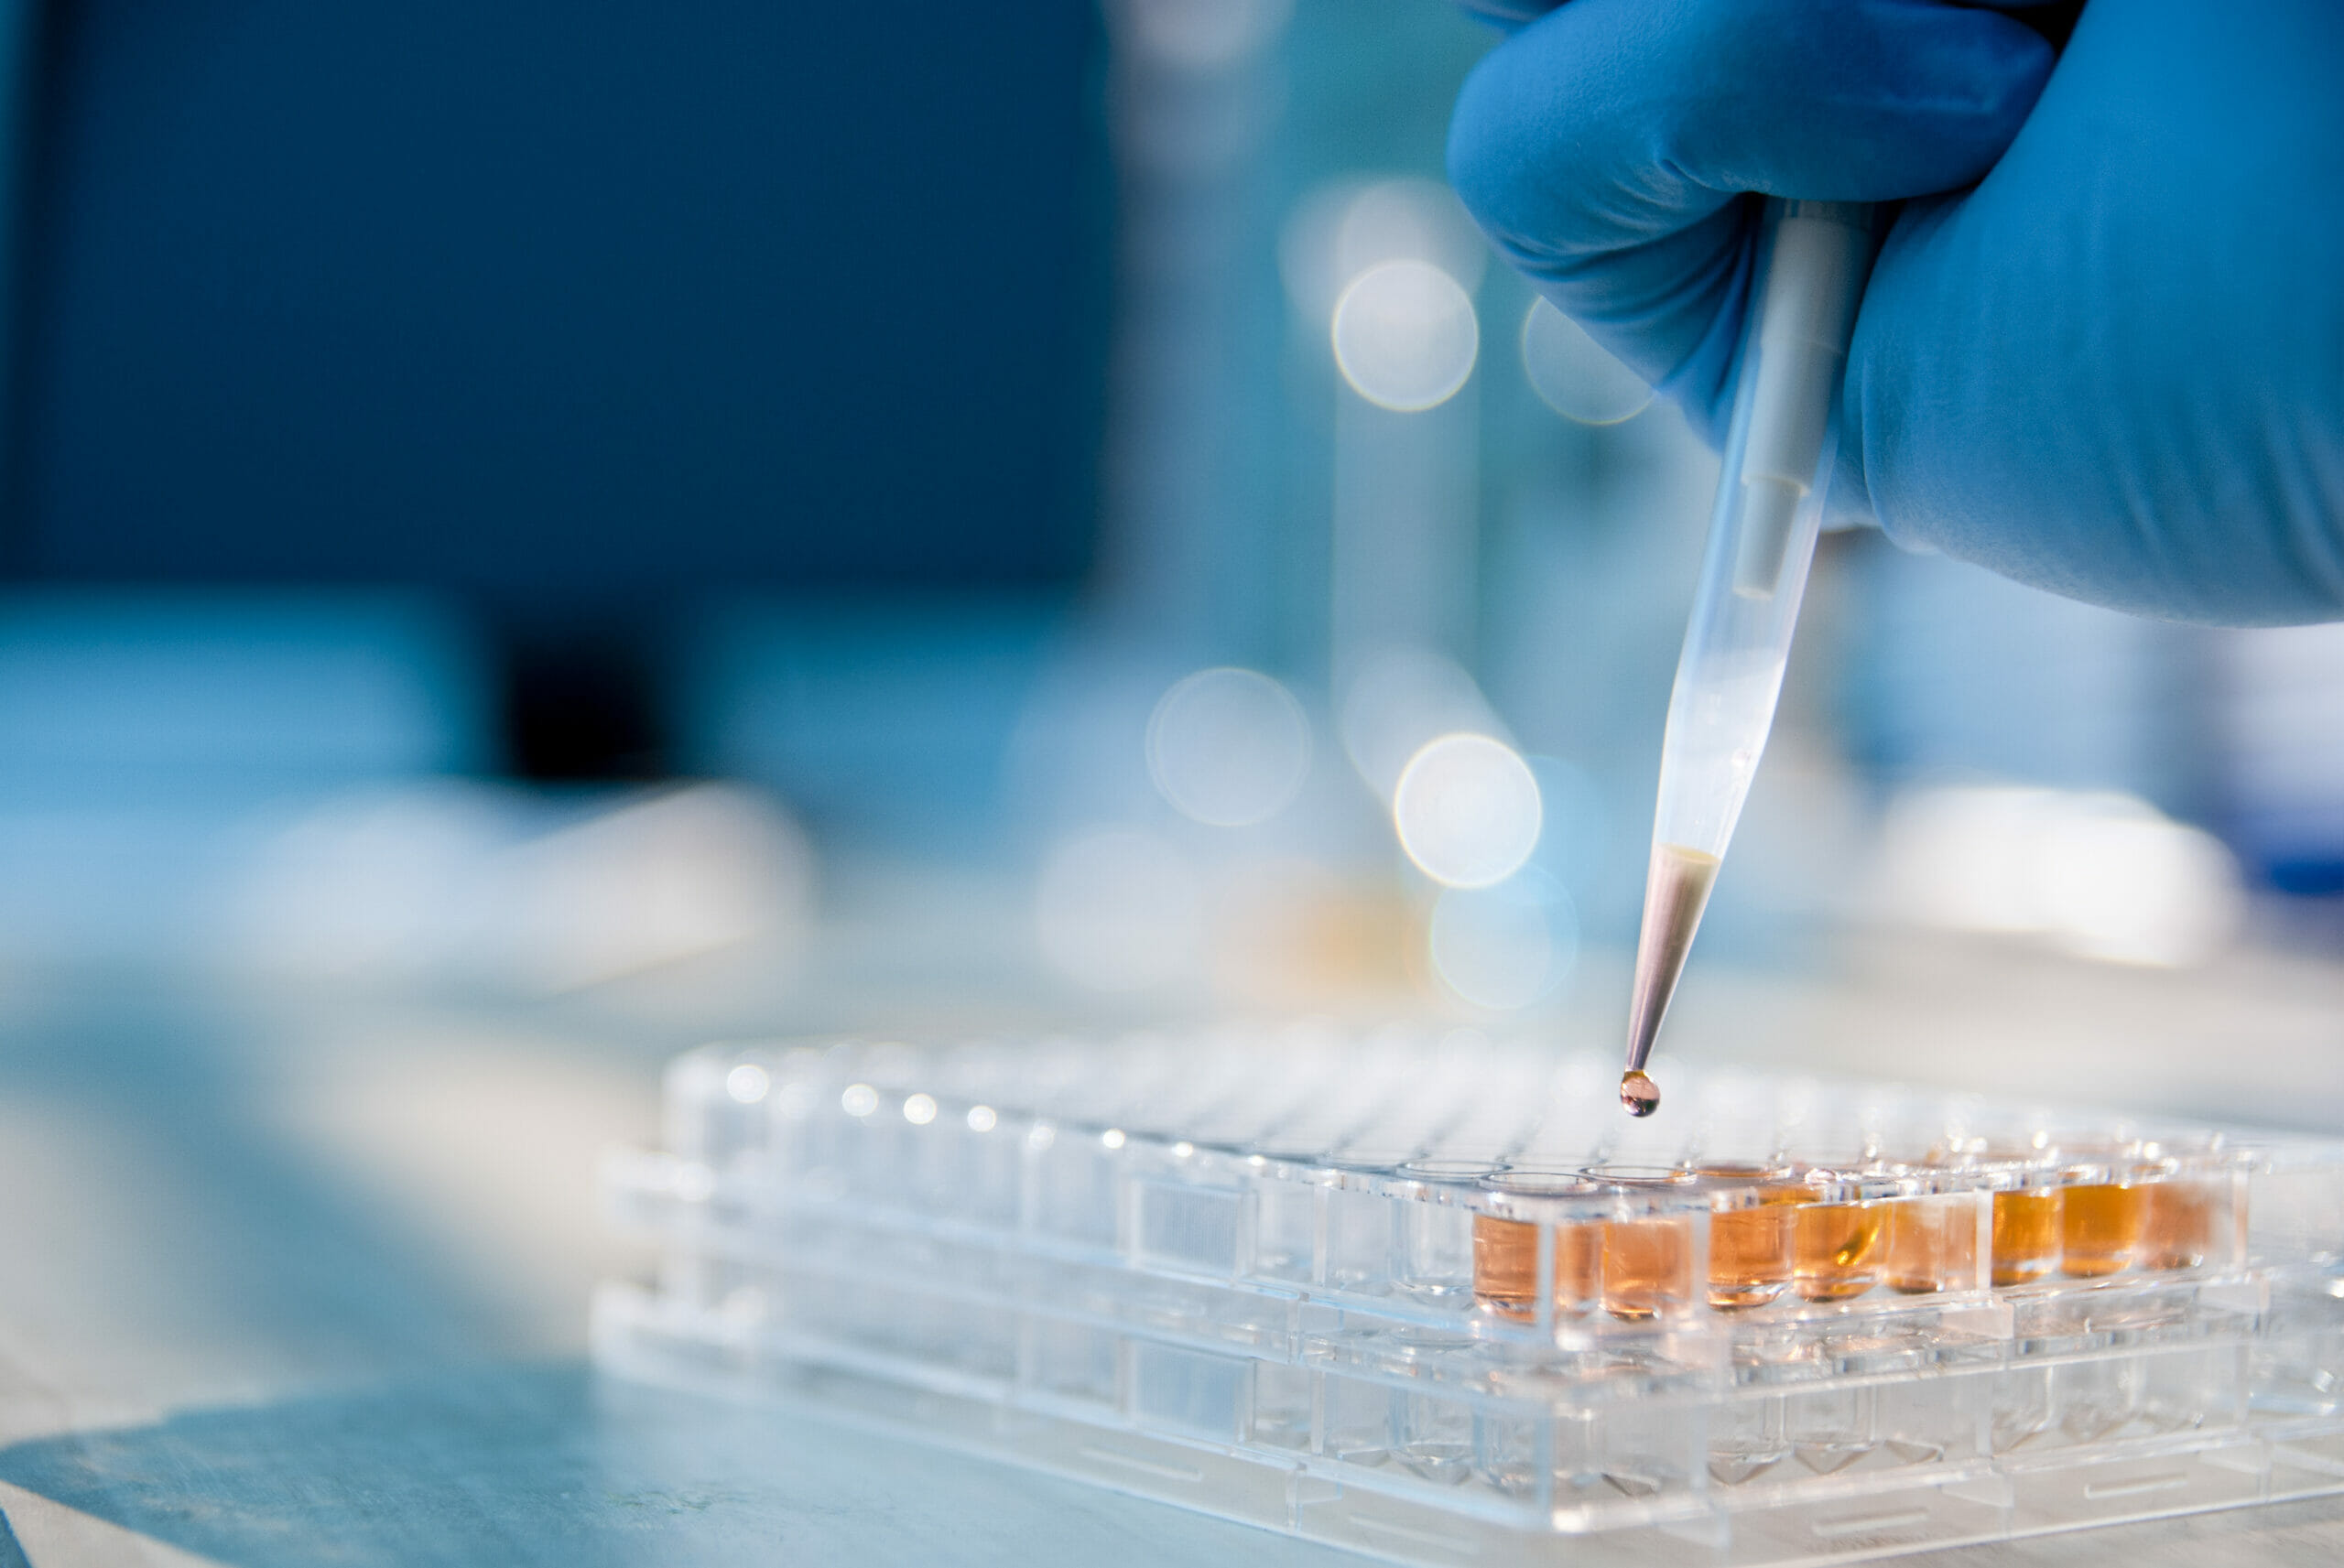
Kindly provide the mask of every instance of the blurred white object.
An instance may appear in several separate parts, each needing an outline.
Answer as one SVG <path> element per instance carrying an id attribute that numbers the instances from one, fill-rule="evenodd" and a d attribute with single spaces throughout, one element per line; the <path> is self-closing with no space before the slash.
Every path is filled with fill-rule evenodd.
<path id="1" fill-rule="evenodd" d="M 546 990 L 569 990 L 754 942 L 796 935 L 808 917 L 811 889 L 811 858 L 802 834 L 767 798 L 738 786 L 701 784 L 628 803 L 517 847 L 497 870 L 512 904 L 513 974 L 525 984 Z"/>
<path id="2" fill-rule="evenodd" d="M 1119 40 L 1128 40 L 1168 66 L 1191 70 L 1219 70 L 1239 63 L 1275 38 L 1290 20 L 1293 0 L 1113 0 L 1106 8 Z"/>
<path id="3" fill-rule="evenodd" d="M 259 833 L 222 898 L 225 919 L 214 935 L 219 956 L 234 968 L 263 974 L 347 981 L 410 981 L 445 975 L 486 958 L 485 927 L 497 924 L 483 888 L 484 871 L 522 831 L 507 792 L 469 781 L 440 780 L 375 785 L 331 795 Z"/>
<path id="4" fill-rule="evenodd" d="M 1311 758 L 1310 728 L 1300 705 L 1282 684 L 1263 674 L 1243 668 L 1221 667 L 1199 671 L 1176 683 L 1156 704 L 1147 728 L 1146 749 L 1150 775 L 1166 800 L 1190 819 L 1211 826 L 1240 827 L 1264 822 L 1286 807 L 1302 786 Z"/>
<path id="5" fill-rule="evenodd" d="M 217 938 L 223 959 L 241 970 L 344 981 L 412 983 L 459 981 L 541 992 L 569 990 L 751 943 L 786 944 L 799 933 L 811 909 L 812 859 L 801 832 L 769 798 L 735 785 L 702 785 L 624 799 L 549 827 L 546 804 L 512 789 L 449 781 L 358 792 L 326 801 L 265 839 L 230 891 Z"/>
<path id="6" fill-rule="evenodd" d="M 1438 737 L 1420 750 L 1402 773 L 1394 798 L 1394 821 L 1400 843 L 1411 860 L 1431 879 L 1451 888 L 1487 888 L 1505 880 L 1525 865 L 1539 841 L 1543 811 L 1536 780 L 1524 759 L 1507 744 L 1488 735 L 1461 733 Z"/>
<path id="7" fill-rule="evenodd" d="M 1334 354 L 1344 378 L 1360 395 L 1378 406 L 1400 412 L 1420 412 L 1449 400 L 1470 377 L 1479 351 L 1479 328 L 1471 299 L 1459 281 L 1436 265 L 1413 259 L 1384 262 L 1364 272 L 1346 287 L 1334 310 L 1331 331 Z"/>
<path id="8" fill-rule="evenodd" d="M 1266 258 L 1275 213 L 1264 187 L 1279 160 L 1265 155 L 1287 101 L 1284 39 L 1293 0 L 1103 0 L 1108 42 L 1101 94 L 1114 165 L 1114 305 L 1106 349 L 1108 418 L 1098 449 L 1099 539 L 1085 602 L 1103 619 L 1158 638 L 1175 665 L 1201 664 L 1257 642 L 1279 607 L 1266 588 L 1286 542 L 1275 514 L 1279 497 L 1231 456 L 1272 440 L 1246 367 L 1275 331 L 1275 297 L 1244 283 Z"/>
<path id="9" fill-rule="evenodd" d="M 1197 974 L 1203 959 L 1205 891 L 1199 873 L 1170 843 L 1145 832 L 1111 829 L 1084 834 L 1061 844 L 1045 861 L 1036 895 L 1036 930 L 1043 956 L 1055 972 L 1088 989 L 1107 992 L 1139 991 Z"/>
<path id="10" fill-rule="evenodd" d="M 1642 412 L 1653 400 L 1653 389 L 1544 297 L 1536 300 L 1525 316 L 1521 335 L 1521 350 L 1525 376 L 1541 399 L 1557 413 L 1581 424 L 1601 426 L 1620 423 Z"/>
<path id="11" fill-rule="evenodd" d="M 1337 186 L 1306 200 L 1288 222 L 1280 262 L 1304 326 L 1328 333 L 1337 373 L 1333 430 L 1332 546 L 1328 557 L 1329 666 L 1338 702 L 1378 652 L 1393 646 L 1460 651 L 1473 647 L 1478 600 L 1480 398 L 1472 375 L 1480 350 L 1480 326 L 1471 295 L 1486 266 L 1487 251 L 1453 197 L 1421 181 L 1387 180 L 1357 188 L 1336 200 Z"/>
<path id="12" fill-rule="evenodd" d="M 1913 923 L 1939 929 L 2033 935 L 2078 956 L 2145 966 L 2187 966 L 2208 958 L 2235 935 L 2244 912 L 2238 869 L 2222 844 L 2201 830 L 2173 821 L 2137 798 L 2122 795 L 2013 787 L 1943 787 L 1907 791 L 1892 803 L 1883 825 L 1878 863 L 1888 911 Z"/>

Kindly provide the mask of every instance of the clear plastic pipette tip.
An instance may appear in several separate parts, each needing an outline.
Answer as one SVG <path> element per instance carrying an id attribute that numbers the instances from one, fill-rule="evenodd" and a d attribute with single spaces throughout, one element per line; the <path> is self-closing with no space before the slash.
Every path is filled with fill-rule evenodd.
<path id="1" fill-rule="evenodd" d="M 1653 849 L 1633 981 L 1622 1103 L 1633 1116 L 1651 1115 L 1659 1092 L 1643 1071 L 1676 990 L 1751 778 L 1771 729 L 1836 445 L 1834 412 L 1856 310 L 1877 241 L 1879 214 L 1873 208 L 1843 202 L 1771 202 L 1767 234 L 1736 373 L 1735 405 L 1702 576 L 1670 705 Z"/>

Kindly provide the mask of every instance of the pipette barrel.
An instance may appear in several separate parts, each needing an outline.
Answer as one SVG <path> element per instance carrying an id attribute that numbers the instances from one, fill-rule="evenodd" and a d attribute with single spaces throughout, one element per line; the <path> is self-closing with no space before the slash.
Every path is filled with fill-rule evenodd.
<path id="1" fill-rule="evenodd" d="M 1798 504 L 1821 485 L 1815 465 L 1830 435 L 1830 417 L 1870 254 L 1867 210 L 1835 203 L 1789 202 L 1774 222 L 1770 261 L 1757 314 L 1755 358 L 1742 373 L 1754 379 L 1750 422 L 1739 461 L 1742 512 L 1733 586 L 1738 596 L 1764 599 L 1775 593 L 1789 548 Z"/>
<path id="2" fill-rule="evenodd" d="M 1837 450 L 1837 409 L 1856 311 L 1877 245 L 1877 210 L 1863 204 L 1771 200 L 1737 369 L 1735 403 L 1697 600 L 1676 676 L 1664 746 L 1645 914 L 1634 973 L 1627 1065 L 1641 1069 L 1658 1033 L 1771 728 Z"/>

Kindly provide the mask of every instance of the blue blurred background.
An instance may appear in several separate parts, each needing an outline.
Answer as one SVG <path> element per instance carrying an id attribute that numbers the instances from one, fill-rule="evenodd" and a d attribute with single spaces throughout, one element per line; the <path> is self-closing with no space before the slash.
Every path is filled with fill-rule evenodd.
<path id="1" fill-rule="evenodd" d="M 711 4 L 24 0 L 7 6 L 0 637 L 0 959 L 74 969 L 130 964 L 299 983 L 565 996 L 627 986 L 673 1007 L 756 1018 L 892 977 L 923 995 L 1121 1014 L 1304 1006 L 1605 1020 L 1635 917 L 1660 727 L 1714 464 L 1668 411 L 1492 260 L 1438 178 L 1449 102 L 1491 35 L 1430 0 L 1065 0 L 1023 7 Z M 2225 633 L 2123 621 L 1854 535 L 1828 539 L 1779 733 L 1703 946 L 1709 966 L 1802 980 L 1847 974 L 1874 941 L 2187 972 L 2271 951 L 2328 966 L 2344 880 L 2344 629 Z"/>

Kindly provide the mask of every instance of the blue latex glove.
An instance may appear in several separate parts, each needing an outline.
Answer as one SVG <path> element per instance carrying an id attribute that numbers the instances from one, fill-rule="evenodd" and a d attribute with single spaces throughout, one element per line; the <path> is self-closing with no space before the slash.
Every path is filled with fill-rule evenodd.
<path id="1" fill-rule="evenodd" d="M 1453 183 L 1496 243 L 1553 300 L 1719 439 L 1749 279 L 1755 192 L 1820 200 L 1910 200 L 1894 223 L 1863 300 L 1850 358 L 1834 511 L 1872 512 L 1891 535 L 2079 600 L 2177 619 L 2249 625 L 2344 618 L 2344 5 L 2336 0 L 2094 0 L 2060 53 L 2013 16 L 1932 0 L 1573 0 L 1514 31 L 1473 73 L 1458 105 L 1449 152 Z M 1516 17 L 1550 10 L 1541 0 L 1484 0 L 1483 10 Z"/>

